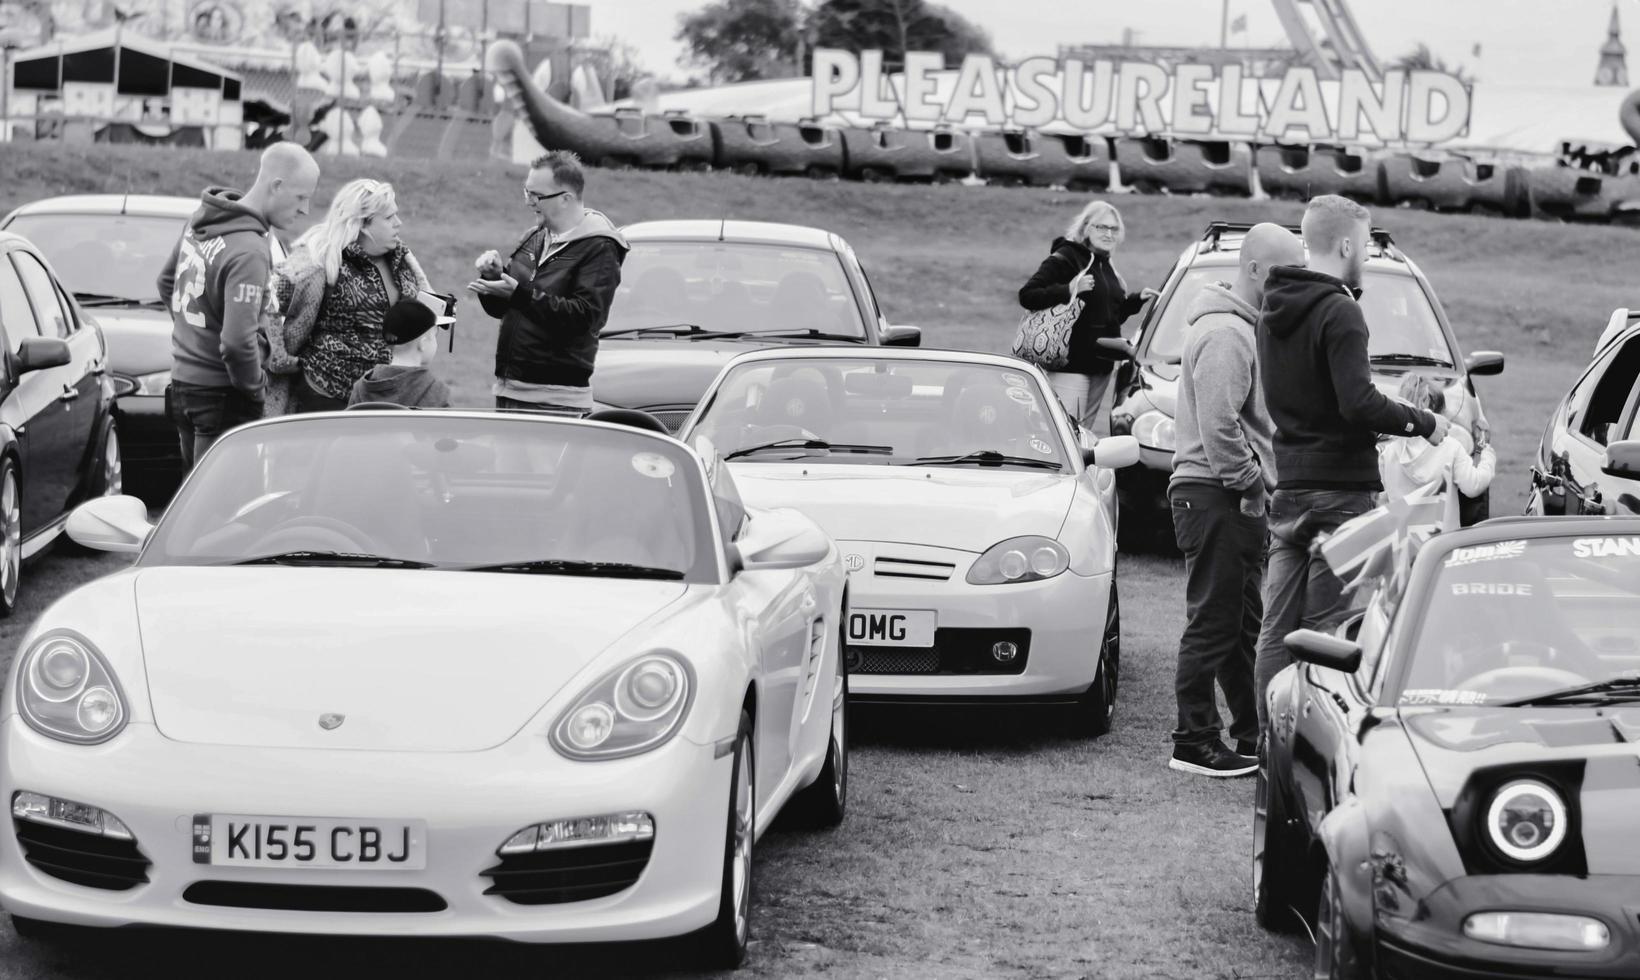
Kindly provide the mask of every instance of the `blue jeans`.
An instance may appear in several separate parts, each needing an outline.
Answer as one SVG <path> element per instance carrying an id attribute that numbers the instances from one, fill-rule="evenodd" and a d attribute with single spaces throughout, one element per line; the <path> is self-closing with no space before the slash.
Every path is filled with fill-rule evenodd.
<path id="1" fill-rule="evenodd" d="M 1277 490 L 1271 498 L 1268 515 L 1270 536 L 1264 594 L 1264 614 L 1256 652 L 1255 691 L 1261 732 L 1268 726 L 1266 692 L 1273 677 L 1294 661 L 1283 641 L 1288 633 L 1301 628 L 1328 629 L 1349 607 L 1342 594 L 1343 585 L 1320 555 L 1311 551 L 1317 537 L 1374 508 L 1375 496 L 1371 491 L 1339 490 Z"/>
<path id="2" fill-rule="evenodd" d="M 571 418 L 584 418 L 590 413 L 581 409 L 542 403 L 529 402 L 498 395 L 495 398 L 497 410 L 530 413 Z"/>
<path id="3" fill-rule="evenodd" d="M 167 391 L 167 408 L 173 424 L 177 427 L 184 471 L 188 471 L 222 434 L 235 427 L 262 418 L 263 402 L 252 399 L 236 388 L 197 385 L 173 381 Z"/>

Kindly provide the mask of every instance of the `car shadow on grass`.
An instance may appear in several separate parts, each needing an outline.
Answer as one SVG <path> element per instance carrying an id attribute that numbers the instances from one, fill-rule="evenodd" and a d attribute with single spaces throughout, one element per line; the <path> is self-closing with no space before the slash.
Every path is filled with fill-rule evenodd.
<path id="1" fill-rule="evenodd" d="M 911 705 L 858 703 L 851 705 L 852 739 L 856 745 L 909 749 L 924 748 L 960 751 L 987 751 L 1014 754 L 1028 754 L 1043 749 L 1094 741 L 1070 731 L 1075 708 L 1069 705 Z"/>

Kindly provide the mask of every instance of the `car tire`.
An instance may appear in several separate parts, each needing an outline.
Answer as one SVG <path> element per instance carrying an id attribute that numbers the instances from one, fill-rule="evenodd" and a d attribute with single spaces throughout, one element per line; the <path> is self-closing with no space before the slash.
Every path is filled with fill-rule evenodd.
<path id="1" fill-rule="evenodd" d="M 1108 733 L 1112 727 L 1119 682 L 1120 652 L 1120 607 L 1113 576 L 1104 632 L 1102 637 L 1096 675 L 1088 690 L 1079 697 L 1072 710 L 1071 725 L 1073 734 L 1083 737 L 1096 738 Z"/>
<path id="2" fill-rule="evenodd" d="M 1319 980 L 1360 980 L 1365 977 L 1339 896 L 1338 875 L 1329 863 L 1322 882 L 1317 909 L 1315 935 L 1315 961 L 1314 976 Z"/>
<path id="3" fill-rule="evenodd" d="M 711 969 L 734 970 L 745 962 L 750 931 L 753 843 L 755 832 L 755 751 L 752 738 L 753 725 L 750 715 L 743 709 L 735 739 L 728 805 L 719 909 L 715 920 L 696 935 L 702 964 Z"/>
<path id="4" fill-rule="evenodd" d="M 1268 774 L 1268 764 L 1262 760 L 1255 778 L 1253 818 L 1252 874 L 1255 922 L 1265 930 L 1281 933 L 1295 931 L 1300 921 L 1294 910 L 1298 888 L 1297 873 L 1301 866 L 1300 856 L 1290 845 L 1290 838 L 1285 832 L 1287 820 L 1285 805 L 1279 792 L 1275 792 Z"/>
<path id="5" fill-rule="evenodd" d="M 834 828 L 843 823 L 846 813 L 849 766 L 848 675 L 841 634 L 842 621 L 840 616 L 837 643 L 838 685 L 833 694 L 832 716 L 825 762 L 815 782 L 798 793 L 792 801 L 791 810 L 801 825 L 816 828 Z"/>
<path id="6" fill-rule="evenodd" d="M 16 611 L 23 563 L 21 547 L 21 489 L 15 462 L 8 456 L 0 459 L 0 617 L 9 617 Z"/>

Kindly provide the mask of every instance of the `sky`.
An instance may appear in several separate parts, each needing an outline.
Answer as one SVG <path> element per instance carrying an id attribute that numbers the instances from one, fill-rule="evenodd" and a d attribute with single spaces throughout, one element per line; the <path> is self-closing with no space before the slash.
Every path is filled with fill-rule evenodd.
<path id="1" fill-rule="evenodd" d="M 1477 79 L 1535 85 L 1587 86 L 1592 83 L 1614 0 L 1355 0 L 1349 5 L 1375 56 L 1387 61 L 1407 52 L 1422 40 L 1450 65 L 1460 64 Z M 999 53 L 1010 59 L 1055 54 L 1060 43 L 1117 43 L 1129 27 L 1142 45 L 1218 45 L 1223 0 L 944 0 L 945 4 L 990 32 Z M 701 8 L 704 0 L 576 0 L 591 6 L 593 34 L 613 34 L 635 46 L 645 67 L 661 76 L 685 77 L 691 71 L 676 64 L 683 48 L 673 39 L 678 16 Z M 1229 36 L 1233 46 L 1278 46 L 1288 42 L 1269 0 L 1228 0 L 1231 20 L 1246 15 L 1247 31 Z M 1640 87 L 1640 0 L 1617 0 L 1633 83 Z"/>

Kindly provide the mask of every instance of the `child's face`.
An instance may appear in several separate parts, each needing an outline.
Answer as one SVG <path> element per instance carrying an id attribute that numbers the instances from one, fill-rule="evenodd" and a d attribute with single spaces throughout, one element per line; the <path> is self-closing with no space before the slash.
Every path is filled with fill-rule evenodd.
<path id="1" fill-rule="evenodd" d="M 423 363 L 427 363 L 433 359 L 438 349 L 438 329 L 434 328 L 423 334 L 417 341 L 417 350 Z"/>

